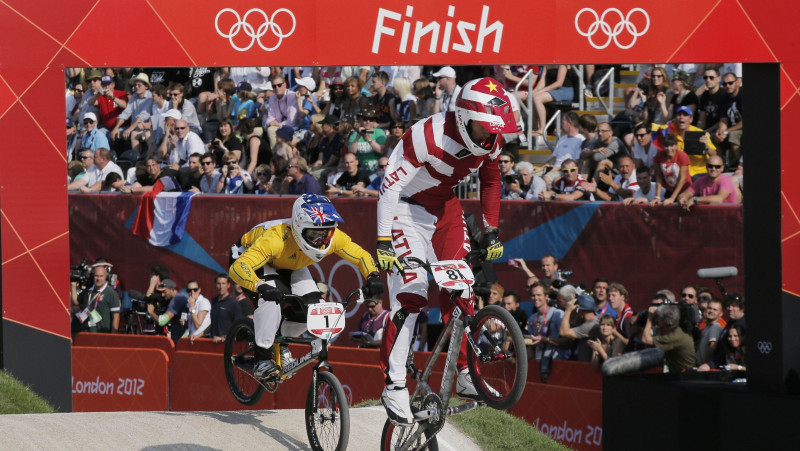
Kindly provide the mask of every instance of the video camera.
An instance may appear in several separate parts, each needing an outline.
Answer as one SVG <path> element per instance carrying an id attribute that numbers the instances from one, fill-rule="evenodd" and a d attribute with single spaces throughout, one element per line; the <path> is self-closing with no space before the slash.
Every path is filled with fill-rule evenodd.
<path id="1" fill-rule="evenodd" d="M 88 263 L 88 258 L 84 258 L 79 265 L 70 265 L 70 282 L 78 282 L 79 287 L 85 288 L 91 286 L 93 283 L 93 278 L 92 267 Z"/>
<path id="2" fill-rule="evenodd" d="M 558 294 L 558 290 L 569 283 L 568 278 L 574 273 L 570 270 L 556 270 L 553 275 L 553 277 L 548 294 L 549 299 L 548 304 L 551 306 L 555 306 L 557 301 Z"/>
<path id="3" fill-rule="evenodd" d="M 108 284 L 112 287 L 116 286 L 117 279 L 117 275 L 111 273 L 112 265 L 106 261 L 102 261 L 91 265 L 88 264 L 88 258 L 84 257 L 79 265 L 70 266 L 70 282 L 77 282 L 80 288 L 84 289 L 92 285 L 94 276 L 93 269 L 98 266 L 105 266 L 108 272 L 107 277 Z"/>
<path id="4" fill-rule="evenodd" d="M 154 310 L 157 316 L 158 315 L 164 314 L 167 310 L 169 302 L 160 292 L 156 292 L 148 296 L 142 296 L 142 293 L 132 290 L 128 292 L 131 296 L 131 309 L 138 313 L 146 313 L 148 304 L 154 305 Z"/>

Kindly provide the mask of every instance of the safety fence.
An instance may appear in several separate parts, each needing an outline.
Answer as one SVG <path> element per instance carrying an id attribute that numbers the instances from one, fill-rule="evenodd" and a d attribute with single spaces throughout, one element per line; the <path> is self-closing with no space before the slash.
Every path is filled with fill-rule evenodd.
<path id="1" fill-rule="evenodd" d="M 98 411 L 228 411 L 235 410 L 303 408 L 311 376 L 311 364 L 283 383 L 275 394 L 266 393 L 260 402 L 252 406 L 243 406 L 234 399 L 226 382 L 223 360 L 224 344 L 205 339 L 196 340 L 193 344 L 181 339 L 176 347 L 169 338 L 160 336 L 79 333 L 75 338 L 72 355 L 73 371 L 73 410 L 77 412 Z M 589 364 L 580 362 L 554 361 L 547 384 L 541 384 L 538 366 L 532 360 L 524 394 L 512 412 L 573 449 L 599 449 L 602 437 L 602 379 L 600 373 L 592 371 Z M 378 398 L 384 386 L 384 375 L 380 368 L 378 350 L 332 346 L 329 351 L 329 360 L 337 377 L 342 383 L 351 406 L 365 400 Z M 432 387 L 440 386 L 444 358 L 439 360 L 430 382 Z M 421 367 L 430 354 L 426 352 L 419 352 L 415 354 L 416 363 Z M 308 351 L 305 347 L 292 345 L 292 352 L 296 356 Z"/>

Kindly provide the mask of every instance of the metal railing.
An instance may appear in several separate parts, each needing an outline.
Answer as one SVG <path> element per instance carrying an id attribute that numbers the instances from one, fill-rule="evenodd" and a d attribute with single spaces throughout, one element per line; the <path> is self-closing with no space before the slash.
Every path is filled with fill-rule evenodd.
<path id="1" fill-rule="evenodd" d="M 615 77 L 615 69 L 612 67 L 600 80 L 594 87 L 595 91 L 594 93 L 601 105 L 608 115 L 610 120 L 613 115 Z M 608 102 L 607 104 L 599 94 L 601 86 L 607 83 L 609 85 L 608 94 Z"/>
<path id="2" fill-rule="evenodd" d="M 528 148 L 528 150 L 532 150 L 534 144 L 532 138 L 533 114 L 532 115 L 533 105 L 533 85 L 532 81 L 533 69 L 529 69 L 526 73 L 515 86 L 515 92 L 519 92 L 519 88 L 526 79 L 529 80 L 528 85 L 528 96 L 526 104 L 519 103 L 520 107 L 527 115 L 527 126 L 526 133 Z"/>
<path id="3" fill-rule="evenodd" d="M 460 199 L 480 199 L 480 181 L 477 170 L 464 177 L 454 189 L 456 196 Z"/>

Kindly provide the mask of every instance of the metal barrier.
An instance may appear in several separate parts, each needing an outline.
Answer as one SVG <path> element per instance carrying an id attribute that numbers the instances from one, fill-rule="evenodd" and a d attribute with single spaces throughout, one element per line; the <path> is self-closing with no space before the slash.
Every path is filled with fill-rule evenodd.
<path id="1" fill-rule="evenodd" d="M 475 171 L 463 178 L 455 188 L 455 193 L 458 198 L 463 199 L 480 199 L 480 180 L 477 171 Z"/>
<path id="2" fill-rule="evenodd" d="M 614 78 L 615 70 L 612 66 L 609 70 L 594 87 L 595 91 L 594 93 L 601 105 L 608 115 L 610 120 L 613 115 L 615 76 Z M 608 98 L 608 103 L 604 102 L 603 98 L 599 94 L 601 86 L 606 83 L 609 83 Z"/>

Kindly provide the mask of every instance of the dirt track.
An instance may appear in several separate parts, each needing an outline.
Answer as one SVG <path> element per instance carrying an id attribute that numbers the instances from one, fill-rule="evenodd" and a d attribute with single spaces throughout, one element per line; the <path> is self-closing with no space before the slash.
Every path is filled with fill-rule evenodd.
<path id="1" fill-rule="evenodd" d="M 278 410 L 274 411 L 194 412 L 131 412 L 10 415 L 0 416 L 0 449 L 28 450 L 74 449 L 89 450 L 239 450 L 256 449 L 279 450 L 309 450 L 302 410 Z M 382 407 L 351 409 L 351 427 L 348 448 L 362 451 L 379 449 L 381 431 L 386 417 Z M 440 450 L 467 451 L 480 449 L 470 439 L 448 424 L 438 436 Z"/>

